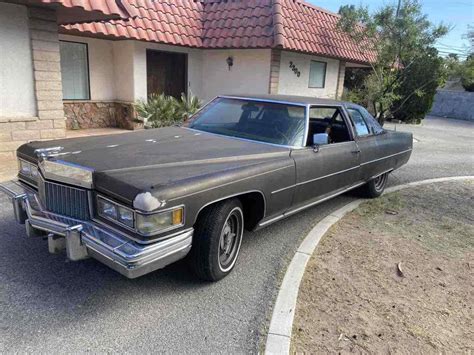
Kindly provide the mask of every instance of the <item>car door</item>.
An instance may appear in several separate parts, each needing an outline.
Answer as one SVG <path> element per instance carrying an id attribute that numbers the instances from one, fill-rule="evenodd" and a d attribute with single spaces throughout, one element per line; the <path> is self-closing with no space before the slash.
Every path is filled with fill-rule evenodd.
<path id="1" fill-rule="evenodd" d="M 359 174 L 359 150 L 352 131 L 349 121 L 345 115 L 344 110 L 339 106 L 311 106 L 309 113 L 308 141 L 307 146 L 303 149 L 296 149 L 292 151 L 291 156 L 294 159 L 296 167 L 296 186 L 293 204 L 293 208 L 307 205 L 338 193 L 358 183 L 360 179 Z M 315 147 L 312 143 L 313 134 L 324 128 L 320 125 L 328 119 L 320 119 L 312 122 L 312 118 L 311 110 L 320 110 L 321 108 L 337 110 L 339 121 L 335 123 L 339 128 L 344 127 L 347 131 L 346 135 L 342 134 L 338 134 L 338 139 L 329 144 L 322 145 Z"/>
<path id="2" fill-rule="evenodd" d="M 367 180 L 385 172 L 390 169 L 389 165 L 389 161 L 384 161 L 383 158 L 389 155 L 389 142 L 387 141 L 385 131 L 370 114 L 367 110 L 360 106 L 356 105 L 348 105 L 346 108 L 352 121 L 358 146 L 360 150 L 360 163 L 361 167 L 360 172 L 362 180 Z"/>

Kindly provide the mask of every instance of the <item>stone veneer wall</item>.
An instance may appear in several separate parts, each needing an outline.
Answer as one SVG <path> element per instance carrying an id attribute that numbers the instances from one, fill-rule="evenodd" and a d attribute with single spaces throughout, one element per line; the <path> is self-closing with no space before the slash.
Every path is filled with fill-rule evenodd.
<path id="1" fill-rule="evenodd" d="M 32 63 L 34 72 L 35 92 L 37 111 L 37 117 L 18 117 L 0 118 L 0 160 L 14 159 L 16 149 L 21 145 L 32 140 L 43 140 L 61 138 L 65 137 L 65 129 L 66 125 L 63 108 L 58 33 L 56 11 L 38 8 L 28 8 L 32 55 Z"/>
<path id="2" fill-rule="evenodd" d="M 124 102 L 80 101 L 64 101 L 64 110 L 67 120 L 67 129 L 77 129 L 100 128 L 114 127 L 128 129 L 133 129 L 140 128 L 141 125 L 134 122 L 135 114 L 133 104 Z"/>

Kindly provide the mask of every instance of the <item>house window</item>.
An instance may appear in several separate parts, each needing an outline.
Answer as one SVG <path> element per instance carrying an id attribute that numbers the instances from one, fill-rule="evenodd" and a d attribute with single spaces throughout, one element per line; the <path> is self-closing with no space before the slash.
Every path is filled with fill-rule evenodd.
<path id="1" fill-rule="evenodd" d="M 88 59 L 88 51 L 87 44 L 81 43 L 61 41 L 60 44 L 60 50 L 61 72 L 62 77 L 63 99 L 66 100 L 89 100 L 90 98 L 89 74 Z"/>
<path id="2" fill-rule="evenodd" d="M 324 88 L 325 86 L 326 69 L 327 63 L 323 62 L 315 61 L 311 61 L 310 64 L 309 86 L 311 88 Z"/>

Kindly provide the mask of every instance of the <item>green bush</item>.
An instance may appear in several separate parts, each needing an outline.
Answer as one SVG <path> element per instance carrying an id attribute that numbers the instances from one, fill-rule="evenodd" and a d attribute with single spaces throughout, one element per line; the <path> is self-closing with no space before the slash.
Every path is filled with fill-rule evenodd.
<path id="1" fill-rule="evenodd" d="M 461 77 L 461 81 L 462 85 L 466 91 L 473 92 L 474 92 L 474 57 L 469 57 L 464 64 L 462 70 Z"/>
<path id="2" fill-rule="evenodd" d="M 171 96 L 167 96 L 163 94 L 153 94 L 148 97 L 148 100 L 138 100 L 134 105 L 140 121 L 145 123 L 145 128 L 157 128 L 170 126 L 180 124 L 187 119 L 200 108 L 201 104 L 198 98 L 192 95 L 188 96 L 182 94 L 179 100 L 178 100 Z"/>
<path id="3" fill-rule="evenodd" d="M 395 92 L 399 97 L 392 105 L 391 110 L 393 118 L 406 122 L 420 122 L 432 108 L 435 93 L 437 88 L 443 84 L 445 78 L 444 65 L 443 59 L 436 54 L 438 53 L 434 51 L 414 59 L 412 63 L 405 68 L 405 79 Z"/>

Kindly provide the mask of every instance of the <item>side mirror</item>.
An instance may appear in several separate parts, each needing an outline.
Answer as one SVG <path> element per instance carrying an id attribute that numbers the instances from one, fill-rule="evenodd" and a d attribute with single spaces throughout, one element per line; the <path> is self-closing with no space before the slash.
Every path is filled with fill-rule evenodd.
<path id="1" fill-rule="evenodd" d="M 329 135 L 326 133 L 320 133 L 316 134 L 313 134 L 313 145 L 316 146 L 326 145 L 329 144 Z"/>

